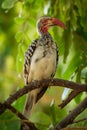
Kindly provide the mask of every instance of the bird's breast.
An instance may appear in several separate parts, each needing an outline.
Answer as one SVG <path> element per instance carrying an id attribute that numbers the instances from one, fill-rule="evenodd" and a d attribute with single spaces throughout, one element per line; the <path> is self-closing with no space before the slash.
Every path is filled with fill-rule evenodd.
<path id="1" fill-rule="evenodd" d="M 43 79 L 48 78 L 52 75 L 53 72 L 54 74 L 56 67 L 56 55 L 57 57 L 55 48 L 49 47 L 51 48 L 46 49 L 48 48 L 45 49 L 43 46 L 39 46 L 35 51 L 32 57 L 31 62 L 30 68 L 29 79 L 31 82 L 33 76 L 33 80 L 39 80 Z"/>

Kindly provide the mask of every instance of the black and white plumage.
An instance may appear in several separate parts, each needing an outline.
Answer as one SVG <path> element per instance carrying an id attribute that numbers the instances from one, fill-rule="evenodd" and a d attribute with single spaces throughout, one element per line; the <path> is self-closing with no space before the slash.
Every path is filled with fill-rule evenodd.
<path id="1" fill-rule="evenodd" d="M 54 76 L 57 66 L 58 58 L 58 50 L 57 45 L 53 42 L 52 38 L 49 33 L 45 35 L 43 36 L 45 37 L 38 39 L 34 40 L 30 46 L 29 47 L 25 54 L 24 72 L 24 76 L 25 82 L 27 85 L 28 83 L 33 81 L 34 80 L 38 80 L 50 78 Z M 28 100 L 27 99 L 26 104 L 24 110 L 24 115 L 26 115 L 28 119 L 29 115 L 30 117 L 31 110 L 29 108 L 33 107 L 31 106 L 33 105 L 37 102 L 44 93 L 46 91 L 47 87 L 43 87 L 45 88 L 41 88 L 37 90 L 33 90 L 33 91 L 29 93 L 28 98 L 27 96 Z"/>
<path id="2" fill-rule="evenodd" d="M 58 60 L 58 50 L 57 45 L 53 40 L 51 36 L 48 32 L 48 28 L 55 25 L 58 25 L 64 28 L 65 28 L 65 26 L 62 22 L 55 18 L 47 17 L 41 17 L 38 22 L 37 25 L 38 30 L 40 37 L 39 39 L 34 40 L 28 48 L 25 54 L 24 71 L 24 75 L 25 83 L 26 85 L 34 80 L 39 80 L 37 81 L 44 79 L 50 78 L 54 76 L 56 71 Z M 37 89 L 32 91 L 27 94 L 27 97 L 24 108 L 23 113 L 27 118 L 29 118 L 34 105 L 42 96 L 46 90 L 48 86 L 45 86 L 47 87 Z"/>

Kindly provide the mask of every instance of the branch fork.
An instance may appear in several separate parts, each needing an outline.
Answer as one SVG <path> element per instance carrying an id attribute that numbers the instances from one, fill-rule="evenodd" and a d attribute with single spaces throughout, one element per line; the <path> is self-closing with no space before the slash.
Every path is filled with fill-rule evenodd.
<path id="1" fill-rule="evenodd" d="M 84 91 L 87 92 L 87 84 L 79 84 L 74 82 L 61 79 L 43 79 L 45 80 L 37 81 L 32 82 L 23 88 L 19 90 L 12 95 L 10 95 L 8 99 L 5 102 L 1 103 L 0 104 L 0 114 L 2 114 L 7 109 L 11 110 L 14 114 L 16 114 L 23 122 L 24 120 L 27 125 L 28 125 L 30 129 L 37 130 L 37 129 L 34 124 L 28 121 L 29 120 L 25 118 L 24 115 L 23 115 L 17 110 L 13 107 L 11 105 L 13 102 L 25 94 L 26 94 L 31 91 L 35 89 L 37 89 L 41 87 L 49 86 L 50 88 L 50 86 L 55 87 L 53 86 L 62 87 L 66 87 L 72 89 L 73 89 L 71 93 L 69 94 L 68 98 L 63 101 L 63 102 L 58 106 L 62 108 L 64 107 L 74 98 L 80 93 Z M 82 112 L 87 108 L 87 97 L 75 108 L 63 119 L 54 127 L 54 130 L 59 130 L 65 127 L 70 124 L 73 124 L 74 123 L 74 119 Z M 76 122 L 78 122 L 77 120 Z"/>

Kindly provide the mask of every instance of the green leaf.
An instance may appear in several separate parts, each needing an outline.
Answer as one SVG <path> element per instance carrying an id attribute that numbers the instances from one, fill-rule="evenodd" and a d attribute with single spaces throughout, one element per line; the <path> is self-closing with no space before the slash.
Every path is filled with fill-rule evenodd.
<path id="1" fill-rule="evenodd" d="M 34 27 L 36 26 L 36 20 L 33 18 L 29 18 L 29 24 Z"/>
<path id="2" fill-rule="evenodd" d="M 82 16 L 81 23 L 82 27 L 83 27 L 85 32 L 87 32 L 87 16 L 86 14 L 83 18 Z"/>
<path id="3" fill-rule="evenodd" d="M 78 95 L 77 96 L 74 100 L 78 105 L 81 101 L 81 100 L 83 93 L 81 93 Z"/>
<path id="4" fill-rule="evenodd" d="M 16 65 L 17 71 L 18 73 L 22 72 L 23 68 L 24 60 L 24 54 L 22 50 L 22 48 L 23 44 L 21 42 L 18 47 L 18 54 L 16 60 Z"/>
<path id="5" fill-rule="evenodd" d="M 87 79 L 87 67 L 85 67 L 81 72 L 81 78 L 83 79 Z"/>
<path id="6" fill-rule="evenodd" d="M 28 3 L 32 4 L 34 0 L 25 0 L 26 3 Z"/>
<path id="7" fill-rule="evenodd" d="M 48 126 L 51 122 L 51 121 L 50 117 L 46 114 L 42 112 L 35 112 L 33 115 L 32 113 L 31 120 L 37 124 L 42 125 L 47 125 Z"/>
<path id="8" fill-rule="evenodd" d="M 23 96 L 16 101 L 13 105 L 18 111 L 22 112 L 24 107 L 26 96 L 25 94 L 24 96 Z"/>
<path id="9" fill-rule="evenodd" d="M 20 31 L 16 33 L 15 37 L 17 41 L 17 42 L 21 42 L 23 37 L 23 33 L 24 32 Z"/>
<path id="10" fill-rule="evenodd" d="M 25 19 L 22 17 L 16 17 L 15 20 L 16 23 L 20 25 L 21 24 L 23 24 Z"/>
<path id="11" fill-rule="evenodd" d="M 20 122 L 14 114 L 9 111 L 7 111 L 1 115 L 0 118 L 0 130 L 19 130 L 20 126 Z"/>
<path id="12" fill-rule="evenodd" d="M 56 110 L 55 109 L 54 100 L 52 100 L 50 106 L 50 114 L 52 121 L 53 124 L 55 124 L 56 120 L 56 115 L 55 114 Z"/>
<path id="13" fill-rule="evenodd" d="M 25 43 L 27 46 L 28 47 L 31 42 L 30 37 L 29 39 L 28 34 L 24 34 L 25 42 Z M 26 47 L 26 49 L 27 49 L 27 48 Z"/>
<path id="14" fill-rule="evenodd" d="M 69 54 L 69 50 L 72 43 L 72 39 L 73 35 L 71 31 L 69 30 L 67 30 L 64 34 L 64 57 L 63 62 L 66 63 L 67 58 Z"/>
<path id="15" fill-rule="evenodd" d="M 22 72 L 23 68 L 23 63 L 24 59 L 22 54 L 18 54 L 16 61 L 16 65 L 17 71 L 18 73 Z"/>
<path id="16" fill-rule="evenodd" d="M 80 58 L 75 58 L 79 56 L 79 54 L 74 55 L 73 57 L 68 64 L 64 73 L 63 76 L 65 79 L 69 79 L 75 71 L 80 64 L 81 62 Z"/>
<path id="17" fill-rule="evenodd" d="M 56 123 L 58 123 L 61 119 L 62 121 L 62 119 L 66 113 L 66 110 L 62 110 L 61 112 L 61 109 L 56 106 L 55 107 L 54 100 L 52 100 L 50 105 L 50 109 L 48 110 L 50 110 L 50 114 L 49 115 L 51 118 L 52 123 L 55 127 Z"/>
<path id="18" fill-rule="evenodd" d="M 34 113 L 33 113 L 30 118 L 31 121 L 35 123 L 38 129 L 39 130 L 43 130 L 41 129 L 46 130 L 47 130 L 47 126 L 48 128 L 51 122 L 51 120 L 49 116 L 43 112 L 39 111 Z"/>
<path id="19" fill-rule="evenodd" d="M 82 5 L 81 7 L 82 3 L 82 2 L 79 1 L 81 0 L 76 0 L 74 4 L 75 4 L 75 5 L 78 9 L 80 17 L 81 15 L 82 17 Z"/>
<path id="20" fill-rule="evenodd" d="M 16 0 L 4 0 L 4 2 L 2 4 L 2 8 L 5 9 L 9 9 L 15 6 L 13 5 L 18 1 Z"/>

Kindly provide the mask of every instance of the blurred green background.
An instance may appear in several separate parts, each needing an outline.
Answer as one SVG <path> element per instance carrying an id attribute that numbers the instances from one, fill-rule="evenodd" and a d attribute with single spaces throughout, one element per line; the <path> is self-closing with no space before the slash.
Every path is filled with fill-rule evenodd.
<path id="1" fill-rule="evenodd" d="M 8 96 L 24 86 L 23 73 L 24 54 L 27 48 L 32 41 L 38 37 L 36 26 L 37 21 L 41 16 L 46 15 L 53 17 L 59 18 L 61 20 L 66 24 L 67 28 L 68 29 L 64 30 L 59 27 L 54 27 L 49 31 L 58 45 L 59 49 L 59 60 L 57 70 L 55 77 L 70 80 L 81 83 L 87 83 L 87 0 L 32 0 L 0 0 L 0 103 L 7 99 Z M 63 94 L 63 88 L 54 88 L 49 88 L 44 97 L 40 101 L 38 105 L 36 105 L 35 112 L 32 114 L 31 119 L 34 123 L 35 122 L 39 130 L 45 130 L 49 129 L 59 121 L 65 116 L 67 112 L 77 105 L 86 95 L 86 93 L 81 94 L 70 103 L 65 109 L 61 110 L 57 107 L 57 104 L 61 103 L 62 96 L 65 96 L 69 93 L 65 90 Z M 0 116 L 0 129 L 7 130 L 14 129 L 19 130 L 20 123 L 18 118 L 13 114 L 9 111 L 5 111 L 7 112 Z M 25 99 L 25 95 L 13 104 L 19 111 L 22 111 Z M 83 122 L 76 125 L 84 126 L 87 125 L 87 123 Z M 86 117 L 86 110 L 82 115 L 77 118 Z"/>

